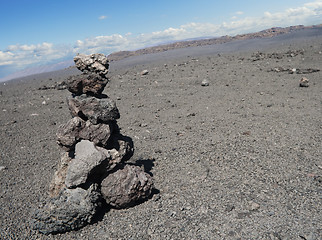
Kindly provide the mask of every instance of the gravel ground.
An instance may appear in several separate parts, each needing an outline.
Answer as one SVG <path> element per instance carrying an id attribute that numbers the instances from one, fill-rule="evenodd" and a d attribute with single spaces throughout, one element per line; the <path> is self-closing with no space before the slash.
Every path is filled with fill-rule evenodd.
<path id="1" fill-rule="evenodd" d="M 139 163 L 152 174 L 158 192 L 149 200 L 132 208 L 121 210 L 108 210 L 94 223 L 79 230 L 63 234 L 44 236 L 29 227 L 30 213 L 46 200 L 48 188 L 62 151 L 56 143 L 55 133 L 59 125 L 65 123 L 71 118 L 65 100 L 70 92 L 56 89 L 39 90 L 43 85 L 50 86 L 56 82 L 65 80 L 68 75 L 78 73 L 73 69 L 33 76 L 0 84 L 0 185 L 0 239 L 202 239 L 302 239 L 313 240 L 322 238 L 321 215 L 322 147 L 322 110 L 322 72 L 294 74 L 274 69 L 322 69 L 322 34 L 292 41 L 284 37 L 276 37 L 273 45 L 272 39 L 238 41 L 239 50 L 224 51 L 225 45 L 205 51 L 197 48 L 126 59 L 111 63 L 110 82 L 104 92 L 116 101 L 122 118 L 118 121 L 122 134 L 132 137 L 136 152 L 130 161 Z M 311 85 L 307 88 L 299 88 L 299 80 L 307 76 Z M 204 78 L 209 82 L 209 86 L 200 86 Z M 140 72 L 145 69 L 150 72 L 142 77 Z M 271 41 L 268 45 L 263 46 L 263 41 Z"/>

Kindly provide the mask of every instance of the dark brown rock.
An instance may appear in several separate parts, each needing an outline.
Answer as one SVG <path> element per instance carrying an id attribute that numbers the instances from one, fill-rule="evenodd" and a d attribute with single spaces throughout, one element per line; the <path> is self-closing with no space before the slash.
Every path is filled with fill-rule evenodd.
<path id="1" fill-rule="evenodd" d="M 113 207 L 118 208 L 125 208 L 130 207 L 136 204 L 141 201 L 145 200 L 152 194 L 153 184 L 151 176 L 143 171 L 140 167 L 131 165 L 125 165 L 123 169 L 119 169 L 119 170 L 113 173 L 108 175 L 102 182 L 101 187 L 101 191 L 103 196 L 107 203 Z"/>
<path id="2" fill-rule="evenodd" d="M 56 134 L 57 138 L 57 143 L 66 150 L 70 150 L 74 148 L 75 144 L 81 140 L 89 140 L 93 142 L 98 146 L 107 147 L 108 142 L 110 137 L 114 130 L 117 131 L 118 129 L 116 122 L 112 121 L 104 124 L 100 123 L 98 124 L 94 124 L 89 121 L 85 121 L 79 117 L 74 117 L 65 124 L 60 126 Z"/>
<path id="3" fill-rule="evenodd" d="M 93 124 L 102 123 L 108 123 L 109 121 L 113 121 L 120 118 L 119 112 L 114 101 L 108 98 L 99 99 L 94 97 L 88 97 L 85 95 L 81 95 L 74 98 L 68 98 L 68 105 L 71 113 L 73 117 L 79 116 L 84 120 L 90 120 Z"/>
<path id="4" fill-rule="evenodd" d="M 91 73 L 87 73 L 89 74 L 85 74 L 73 76 L 69 77 L 67 83 L 67 89 L 72 93 L 76 95 L 80 95 L 85 94 L 90 95 L 97 96 L 101 95 L 105 87 L 108 82 L 108 78 L 104 78 L 97 74 Z"/>

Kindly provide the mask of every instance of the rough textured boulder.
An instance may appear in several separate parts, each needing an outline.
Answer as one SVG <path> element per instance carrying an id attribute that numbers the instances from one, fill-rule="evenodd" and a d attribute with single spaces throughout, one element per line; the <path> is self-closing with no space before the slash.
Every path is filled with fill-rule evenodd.
<path id="1" fill-rule="evenodd" d="M 58 130 L 56 134 L 57 138 L 57 143 L 66 150 L 70 150 L 74 148 L 75 144 L 81 140 L 89 140 L 93 142 L 99 146 L 106 147 L 110 137 L 113 132 L 118 130 L 117 124 L 113 120 L 105 124 L 93 124 L 89 121 L 85 121 L 79 117 L 75 117 L 71 119 L 65 124 L 59 126 Z"/>
<path id="2" fill-rule="evenodd" d="M 85 73 L 89 72 L 93 73 L 97 73 L 100 75 L 105 75 L 108 73 L 109 63 L 109 62 L 107 58 L 104 54 L 93 54 L 89 55 L 79 54 L 78 55 L 74 57 L 74 61 L 77 68 L 81 71 Z"/>
<path id="3" fill-rule="evenodd" d="M 85 74 L 79 75 L 69 77 L 67 83 L 67 89 L 72 93 L 76 95 L 88 94 L 89 95 L 97 96 L 101 95 L 105 87 L 108 82 L 108 79 L 101 76 L 97 74 L 89 73 Z"/>
<path id="4" fill-rule="evenodd" d="M 81 188 L 71 189 L 64 189 L 64 191 L 61 191 L 58 197 L 50 199 L 43 208 L 36 210 L 33 215 L 32 227 L 42 233 L 47 234 L 62 233 L 64 232 L 78 229 L 92 222 L 93 218 L 95 215 L 101 204 L 101 195 L 97 188 L 97 185 L 92 185 L 86 190 Z"/>
<path id="5" fill-rule="evenodd" d="M 113 121 L 119 119 L 120 115 L 118 110 L 114 101 L 108 98 L 100 99 L 93 97 L 89 97 L 85 95 L 81 95 L 74 98 L 68 98 L 68 105 L 71 113 L 73 117 L 79 116 L 84 120 L 90 120 L 93 124 L 104 123 L 108 123 L 109 121 Z"/>
<path id="6" fill-rule="evenodd" d="M 125 208 L 130 207 L 141 201 L 146 200 L 151 194 L 153 188 L 153 184 L 151 176 L 143 171 L 140 167 L 131 165 L 125 165 L 124 168 L 117 171 L 109 175 L 102 181 L 101 186 L 101 191 L 103 196 L 107 203 L 113 207 L 118 208 Z"/>

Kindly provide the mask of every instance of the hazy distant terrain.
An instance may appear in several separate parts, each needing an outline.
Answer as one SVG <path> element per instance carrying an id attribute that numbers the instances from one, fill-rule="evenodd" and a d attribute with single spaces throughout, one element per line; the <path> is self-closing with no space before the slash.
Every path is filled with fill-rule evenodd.
<path id="1" fill-rule="evenodd" d="M 0 79 L 0 82 L 2 82 L 17 78 L 23 77 L 36 74 L 49 72 L 63 69 L 74 65 L 73 59 L 68 61 L 61 62 L 54 64 L 48 65 L 35 67 L 26 69 L 9 75 L 5 77 Z"/>
<path id="2" fill-rule="evenodd" d="M 283 28 L 272 28 L 268 29 L 258 32 L 254 33 L 244 34 L 233 36 L 224 36 L 216 38 L 199 39 L 174 42 L 174 43 L 145 48 L 134 51 L 126 51 L 116 52 L 109 55 L 110 61 L 115 61 L 119 60 L 133 56 L 137 56 L 154 53 L 158 53 L 176 49 L 180 49 L 190 47 L 195 47 L 216 45 L 231 42 L 238 40 L 256 39 L 269 38 L 276 36 L 298 32 L 302 30 L 307 30 L 304 35 L 309 36 L 311 28 L 313 33 L 322 29 L 322 25 L 308 26 L 299 25 Z M 11 74 L 3 78 L 0 78 L 0 82 L 2 82 L 17 78 L 23 77 L 36 74 L 54 71 L 74 66 L 72 59 L 67 61 L 61 62 L 55 64 L 40 66 L 32 68 L 28 68 L 24 70 Z"/>
<path id="3" fill-rule="evenodd" d="M 195 40 L 180 41 L 169 44 L 155 46 L 137 50 L 135 51 L 122 51 L 113 53 L 109 55 L 110 60 L 118 60 L 132 56 L 135 56 L 145 54 L 161 52 L 167 51 L 180 48 L 192 47 L 212 45 L 216 44 L 220 44 L 230 42 L 235 40 L 258 39 L 265 38 L 269 38 L 280 35 L 292 33 L 296 31 L 308 29 L 315 29 L 322 28 L 322 23 L 321 25 L 309 26 L 305 26 L 301 25 L 282 28 L 278 27 L 267 29 L 259 32 L 244 34 L 233 36 L 224 36 L 216 38 L 209 38 L 205 39 Z"/>

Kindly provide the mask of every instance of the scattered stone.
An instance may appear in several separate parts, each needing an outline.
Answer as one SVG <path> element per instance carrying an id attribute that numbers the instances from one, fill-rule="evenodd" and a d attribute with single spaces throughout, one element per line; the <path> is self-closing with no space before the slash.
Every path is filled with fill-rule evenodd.
<path id="1" fill-rule="evenodd" d="M 66 87 L 66 82 L 64 81 L 60 82 L 57 82 L 55 86 L 55 89 L 60 90 L 65 90 L 67 86 Z"/>
<path id="2" fill-rule="evenodd" d="M 317 72 L 321 71 L 318 69 L 313 69 L 310 68 L 306 69 L 299 69 L 295 72 L 298 74 L 305 74 Z"/>
<path id="3" fill-rule="evenodd" d="M 290 74 L 305 74 L 317 72 L 321 71 L 318 69 L 310 69 L 312 68 L 304 69 L 289 68 L 279 67 L 274 67 L 276 68 L 269 69 L 268 72 L 272 72 L 270 71 L 277 72 L 288 72 Z"/>
<path id="4" fill-rule="evenodd" d="M 140 167 L 131 165 L 125 165 L 125 167 L 113 173 L 108 175 L 102 182 L 101 191 L 103 196 L 107 203 L 113 207 L 118 208 L 125 208 L 130 207 L 141 201 L 145 200 L 152 194 L 153 184 L 151 176 L 144 172 Z"/>
<path id="5" fill-rule="evenodd" d="M 306 77 L 302 77 L 299 84 L 300 87 L 309 87 L 309 81 Z"/>
<path id="6" fill-rule="evenodd" d="M 113 121 L 120 118 L 119 112 L 114 101 L 108 98 L 98 99 L 94 97 L 90 97 L 85 95 L 81 95 L 74 98 L 68 98 L 68 105 L 71 113 L 73 117 L 79 116 L 84 120 L 90 120 L 93 124 L 104 123 L 108 123 L 109 121 Z"/>
<path id="7" fill-rule="evenodd" d="M 66 89 L 66 82 L 64 81 L 60 82 L 57 82 L 53 85 L 52 86 L 48 86 L 44 85 L 44 86 L 38 88 L 38 90 L 47 90 L 51 89 L 62 90 Z"/>
<path id="8" fill-rule="evenodd" d="M 86 190 L 81 188 L 71 189 L 65 189 L 59 193 L 58 197 L 49 199 L 49 200 L 43 208 L 35 210 L 33 213 L 32 228 L 42 233 L 47 235 L 49 234 L 62 233 L 73 230 L 76 230 L 92 222 L 94 216 L 101 205 L 101 196 L 97 184 L 93 184 Z"/>
<path id="9" fill-rule="evenodd" d="M 258 203 L 254 202 L 250 202 L 249 210 L 251 211 L 255 211 L 259 209 L 260 207 L 260 205 Z"/>
<path id="10" fill-rule="evenodd" d="M 0 166 L 0 171 L 3 170 L 8 169 L 4 166 Z"/>
<path id="11" fill-rule="evenodd" d="M 107 58 L 104 54 L 93 54 L 89 55 L 79 54 L 78 55 L 74 57 L 74 61 L 77 68 L 81 71 L 85 73 L 89 72 L 98 74 L 104 76 L 108 73 L 109 63 L 108 59 Z"/>
<path id="12" fill-rule="evenodd" d="M 205 80 L 202 80 L 201 85 L 202 86 L 209 86 L 209 81 L 207 79 L 203 79 Z"/>
<path id="13" fill-rule="evenodd" d="M 146 75 L 150 72 L 147 70 L 143 70 L 141 73 L 142 76 Z"/>

